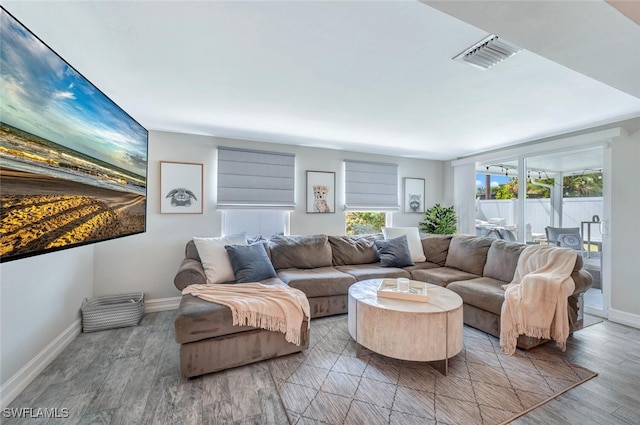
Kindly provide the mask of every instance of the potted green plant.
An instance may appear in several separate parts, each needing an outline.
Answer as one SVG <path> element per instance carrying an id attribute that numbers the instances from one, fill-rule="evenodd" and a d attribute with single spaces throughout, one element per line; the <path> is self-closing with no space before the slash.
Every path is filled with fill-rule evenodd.
<path id="1" fill-rule="evenodd" d="M 425 209 L 424 220 L 419 223 L 419 227 L 422 232 L 432 234 L 455 234 L 457 231 L 457 217 L 453 207 L 444 207 L 439 204 L 436 204 L 426 210 Z"/>

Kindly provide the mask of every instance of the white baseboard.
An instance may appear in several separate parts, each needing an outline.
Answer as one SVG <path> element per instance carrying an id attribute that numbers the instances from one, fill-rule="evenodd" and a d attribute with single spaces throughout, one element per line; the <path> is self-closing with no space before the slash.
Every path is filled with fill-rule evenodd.
<path id="1" fill-rule="evenodd" d="M 11 403 L 57 356 L 74 338 L 80 334 L 82 328 L 81 323 L 81 319 L 77 319 L 66 329 L 23 367 L 0 387 L 0 408 L 3 409 Z"/>
<path id="2" fill-rule="evenodd" d="M 177 309 L 181 301 L 181 297 L 172 297 L 170 298 L 163 298 L 159 299 L 145 300 L 145 313 L 157 312 Z"/>
<path id="3" fill-rule="evenodd" d="M 595 307 L 585 306 L 584 309 L 584 313 L 595 316 L 605 319 L 608 319 L 607 313 L 601 309 L 593 308 Z"/>
<path id="4" fill-rule="evenodd" d="M 610 309 L 609 314 L 609 318 L 608 316 L 609 321 L 640 329 L 640 315 L 630 313 L 614 309 Z"/>

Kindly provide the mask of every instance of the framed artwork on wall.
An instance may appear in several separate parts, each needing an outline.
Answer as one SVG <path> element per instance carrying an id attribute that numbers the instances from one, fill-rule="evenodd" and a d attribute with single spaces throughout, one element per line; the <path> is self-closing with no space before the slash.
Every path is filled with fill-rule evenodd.
<path id="1" fill-rule="evenodd" d="M 160 161 L 160 214 L 203 214 L 203 164 L 195 163 L 189 163 Z"/>
<path id="2" fill-rule="evenodd" d="M 306 187 L 306 213 L 335 213 L 335 172 L 311 171 L 306 171 L 306 178 L 307 182 Z"/>
<path id="3" fill-rule="evenodd" d="M 425 191 L 425 179 L 421 178 L 408 178 L 404 178 L 404 213 L 424 213 Z"/>

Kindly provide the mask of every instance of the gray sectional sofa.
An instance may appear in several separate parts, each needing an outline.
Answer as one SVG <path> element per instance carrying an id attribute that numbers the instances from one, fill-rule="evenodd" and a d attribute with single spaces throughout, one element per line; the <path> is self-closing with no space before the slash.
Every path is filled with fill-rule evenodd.
<path id="1" fill-rule="evenodd" d="M 402 268 L 381 266 L 375 244 L 383 235 L 343 236 L 314 235 L 310 236 L 277 236 L 263 242 L 270 260 L 278 275 L 264 282 L 286 284 L 305 293 L 309 301 L 312 318 L 347 313 L 348 288 L 355 282 L 372 278 L 390 278 L 405 277 L 441 285 L 459 294 L 463 300 L 464 323 L 498 337 L 500 332 L 500 314 L 505 291 L 500 287 L 510 282 L 515 272 L 519 255 L 526 245 L 466 235 L 420 235 L 426 261 Z M 181 374 L 190 377 L 303 350 L 308 346 L 307 322 L 303 324 L 303 343 L 300 347 L 287 342 L 282 334 L 253 328 L 232 326 L 231 312 L 227 307 L 201 300 L 190 295 L 183 295 L 175 322 L 176 341 L 181 344 Z M 591 275 L 583 270 L 582 257 L 578 257 L 571 276 L 575 282 L 575 291 L 568 299 L 571 332 L 582 328 L 582 295 L 592 284 Z M 180 290 L 191 284 L 207 282 L 195 243 L 188 241 L 184 258 L 174 280 L 176 287 Z M 522 336 L 518 339 L 518 347 L 528 349 L 545 341 Z"/>

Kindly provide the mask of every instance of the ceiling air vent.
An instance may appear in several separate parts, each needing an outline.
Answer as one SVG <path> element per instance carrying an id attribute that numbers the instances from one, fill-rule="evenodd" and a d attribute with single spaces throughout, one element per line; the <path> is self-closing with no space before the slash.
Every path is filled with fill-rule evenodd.
<path id="1" fill-rule="evenodd" d="M 481 41 L 472 46 L 453 58 L 453 60 L 464 62 L 481 69 L 485 70 L 515 54 L 521 50 L 521 48 L 503 40 L 494 35 L 490 35 Z"/>

